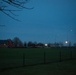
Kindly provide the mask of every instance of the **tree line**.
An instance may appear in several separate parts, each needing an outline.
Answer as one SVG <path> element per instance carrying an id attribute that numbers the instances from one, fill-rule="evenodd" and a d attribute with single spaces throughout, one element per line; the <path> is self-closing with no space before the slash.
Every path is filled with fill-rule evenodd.
<path id="1" fill-rule="evenodd" d="M 35 42 L 37 41 L 33 42 L 31 41 L 27 42 L 23 42 L 17 37 L 16 36 L 13 40 L 9 39 L 5 40 L 0 40 L 0 47 L 12 47 L 21 48 L 19 47 L 24 48 L 41 48 L 48 47 L 46 48 L 55 47 L 65 47 L 64 43 L 63 42 L 59 42 L 58 44 L 58 42 L 52 43 L 45 43 L 47 44 L 40 42 Z M 76 43 L 75 42 L 72 46 L 71 43 L 72 42 L 67 42 L 69 43 L 65 43 L 67 47 L 76 47 Z"/>
<path id="2" fill-rule="evenodd" d="M 35 42 L 30 41 L 28 42 L 24 42 L 24 43 L 17 37 L 16 37 L 12 40 L 14 47 L 23 47 L 27 48 L 27 47 L 32 48 L 36 48 L 40 47 L 38 48 L 47 47 L 64 47 L 64 46 L 63 42 L 62 42 L 56 43 L 58 42 L 53 43 L 49 43 L 45 44 L 41 42 L 39 42 L 39 43 L 35 41 Z M 71 47 L 71 42 L 69 42 L 68 45 L 68 47 Z M 73 46 L 76 47 L 76 43 L 74 43 Z"/>
<path id="3" fill-rule="evenodd" d="M 37 47 L 44 47 L 44 44 L 43 43 L 39 43 L 30 41 L 28 43 L 26 42 L 23 43 L 18 37 L 16 37 L 11 41 L 13 41 L 14 47 L 27 47 L 25 48 L 30 47 L 30 48 Z"/>

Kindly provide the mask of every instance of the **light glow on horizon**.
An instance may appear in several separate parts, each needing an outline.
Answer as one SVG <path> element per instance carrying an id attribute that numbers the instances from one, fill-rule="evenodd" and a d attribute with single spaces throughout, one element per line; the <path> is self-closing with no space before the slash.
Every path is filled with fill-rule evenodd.
<path id="1" fill-rule="evenodd" d="M 65 41 L 66 45 L 68 42 L 69 41 Z"/>
<path id="2" fill-rule="evenodd" d="M 48 45 L 49 44 L 45 44 L 46 48 Z"/>

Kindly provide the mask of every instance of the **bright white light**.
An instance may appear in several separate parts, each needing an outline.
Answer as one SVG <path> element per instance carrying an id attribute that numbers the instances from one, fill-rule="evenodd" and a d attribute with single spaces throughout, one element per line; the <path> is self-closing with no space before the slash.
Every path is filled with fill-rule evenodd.
<path id="1" fill-rule="evenodd" d="M 45 44 L 45 46 L 48 46 L 48 44 Z"/>
<path id="2" fill-rule="evenodd" d="M 69 41 L 65 41 L 66 45 L 68 42 Z"/>

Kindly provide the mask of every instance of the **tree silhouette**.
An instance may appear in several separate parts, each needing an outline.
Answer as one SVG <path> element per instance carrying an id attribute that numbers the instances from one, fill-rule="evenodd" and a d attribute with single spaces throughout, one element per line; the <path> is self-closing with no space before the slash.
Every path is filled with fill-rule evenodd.
<path id="1" fill-rule="evenodd" d="M 24 43 L 24 47 L 27 47 L 27 43 L 25 41 Z"/>
<path id="2" fill-rule="evenodd" d="M 13 19 L 17 21 L 20 21 L 13 16 L 18 16 L 13 12 L 20 11 L 23 9 L 34 9 L 32 8 L 28 8 L 24 5 L 30 1 L 28 0 L 0 0 L 0 11 L 8 16 Z"/>
<path id="3" fill-rule="evenodd" d="M 28 43 L 28 47 L 32 47 L 33 46 L 33 42 L 29 41 Z"/>
<path id="4" fill-rule="evenodd" d="M 17 47 L 22 47 L 23 45 L 22 41 L 17 37 L 16 36 L 13 40 L 13 42 L 16 48 Z"/>
<path id="5" fill-rule="evenodd" d="M 76 47 L 76 43 L 74 43 L 73 46 Z"/>

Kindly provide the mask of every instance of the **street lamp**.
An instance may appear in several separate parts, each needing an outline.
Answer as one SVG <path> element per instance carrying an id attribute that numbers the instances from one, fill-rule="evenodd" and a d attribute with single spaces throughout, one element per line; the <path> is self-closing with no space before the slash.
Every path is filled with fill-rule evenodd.
<path id="1" fill-rule="evenodd" d="M 72 29 L 71 29 L 67 31 L 67 41 L 66 39 L 65 43 L 68 47 L 70 45 L 70 41 L 69 36 L 70 38 L 69 33 L 73 31 Z"/>
<path id="2" fill-rule="evenodd" d="M 47 45 L 49 44 L 45 44 L 45 47 L 49 46 Z"/>
<path id="3" fill-rule="evenodd" d="M 69 45 L 69 41 L 65 41 L 65 44 L 68 46 Z"/>

